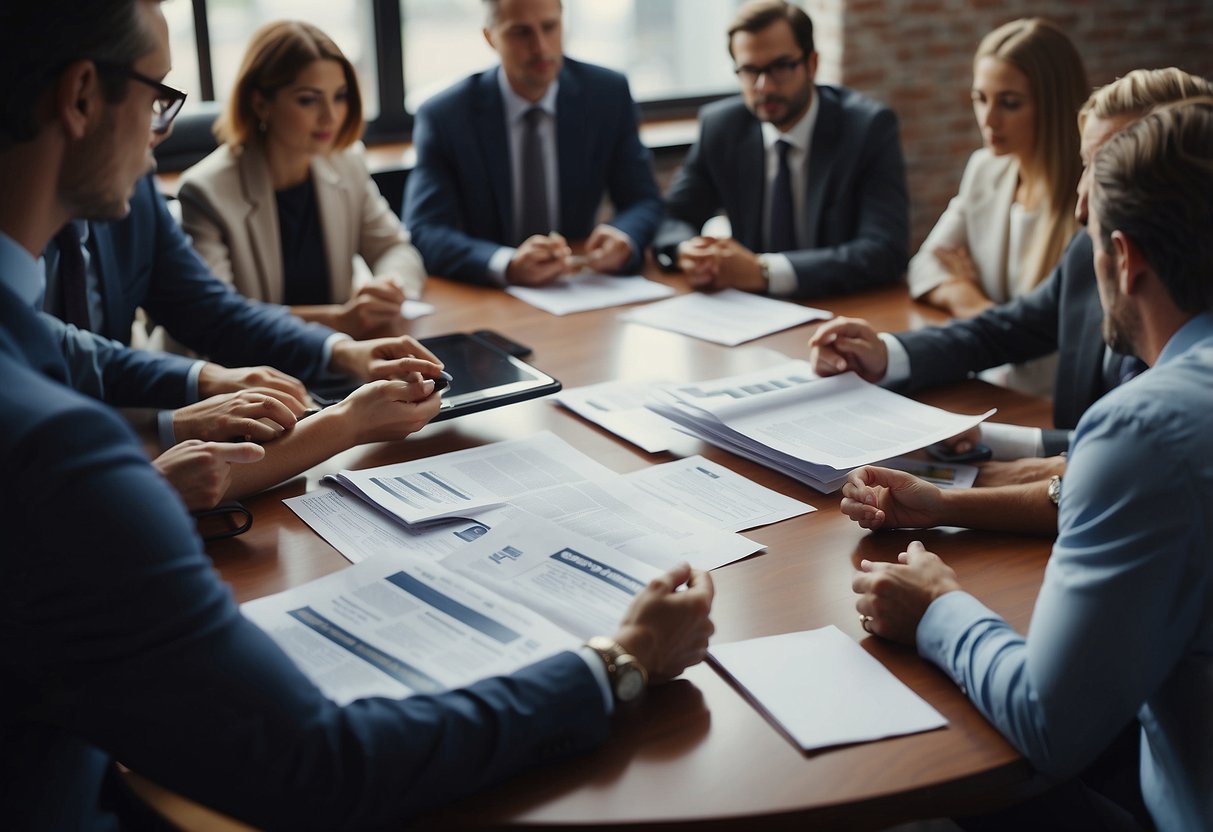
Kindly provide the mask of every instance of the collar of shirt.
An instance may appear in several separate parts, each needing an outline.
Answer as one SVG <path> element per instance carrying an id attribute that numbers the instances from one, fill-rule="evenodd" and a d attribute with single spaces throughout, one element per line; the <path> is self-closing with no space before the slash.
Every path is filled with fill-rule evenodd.
<path id="1" fill-rule="evenodd" d="M 784 132 L 769 122 L 762 122 L 761 125 L 764 147 L 769 152 L 773 151 L 776 142 L 782 139 L 798 151 L 803 153 L 802 158 L 807 160 L 818 115 L 820 96 L 815 88 L 809 110 L 790 129 Z"/>
<path id="2" fill-rule="evenodd" d="M 550 116 L 554 118 L 556 114 L 556 100 L 559 84 L 558 79 L 553 82 L 537 102 L 532 102 L 517 94 L 510 85 L 503 68 L 499 66 L 497 70 L 497 81 L 501 93 L 505 111 L 506 123 L 512 125 L 519 121 L 528 110 L 537 105 Z"/>
<path id="3" fill-rule="evenodd" d="M 1213 313 L 1204 312 L 1195 316 L 1178 329 L 1170 338 L 1158 356 L 1155 367 L 1178 358 L 1198 343 L 1207 339 L 1213 338 Z"/>
<path id="4" fill-rule="evenodd" d="M 0 231 L 0 280 L 24 302 L 35 309 L 40 303 L 44 288 L 44 268 L 40 258 L 35 258 L 21 246 L 5 234 Z"/>

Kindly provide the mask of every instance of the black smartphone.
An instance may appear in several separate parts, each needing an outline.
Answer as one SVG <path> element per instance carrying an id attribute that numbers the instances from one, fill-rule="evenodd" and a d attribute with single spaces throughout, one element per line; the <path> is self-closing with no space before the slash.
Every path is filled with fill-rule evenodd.
<path id="1" fill-rule="evenodd" d="M 474 331 L 472 335 L 512 356 L 522 358 L 530 355 L 533 351 L 530 347 L 513 340 L 493 330 L 482 329 Z"/>
<path id="2" fill-rule="evenodd" d="M 992 449 L 984 444 L 977 444 L 967 452 L 957 453 L 943 443 L 936 443 L 926 448 L 929 456 L 940 462 L 957 464 L 962 463 L 985 461 L 992 458 Z"/>

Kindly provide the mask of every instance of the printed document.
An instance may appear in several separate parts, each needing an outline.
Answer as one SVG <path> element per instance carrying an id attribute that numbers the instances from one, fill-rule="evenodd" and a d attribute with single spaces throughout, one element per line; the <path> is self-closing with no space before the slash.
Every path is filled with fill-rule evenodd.
<path id="1" fill-rule="evenodd" d="M 733 289 L 726 289 L 712 294 L 693 292 L 627 312 L 621 317 L 625 320 L 679 333 L 728 346 L 732 346 L 806 323 L 833 317 L 828 311 L 764 297 Z"/>
<path id="2" fill-rule="evenodd" d="M 669 449 L 682 435 L 675 428 L 675 424 L 646 408 L 645 404 L 655 387 L 674 385 L 672 380 L 652 381 L 613 381 L 563 390 L 552 397 L 555 401 L 582 417 L 600 426 L 649 453 L 658 453 Z"/>
<path id="3" fill-rule="evenodd" d="M 531 305 L 558 316 L 597 309 L 665 298 L 676 293 L 673 288 L 664 284 L 649 280 L 640 275 L 628 276 L 617 276 L 585 271 L 561 279 L 549 285 L 538 287 L 508 286 L 506 292 Z"/>
<path id="4" fill-rule="evenodd" d="M 932 730 L 947 725 L 945 718 L 893 675 L 881 663 L 833 625 L 819 629 L 766 637 L 710 647 L 709 658 L 726 676 L 732 678 L 757 708 L 800 748 L 807 750 Z"/>

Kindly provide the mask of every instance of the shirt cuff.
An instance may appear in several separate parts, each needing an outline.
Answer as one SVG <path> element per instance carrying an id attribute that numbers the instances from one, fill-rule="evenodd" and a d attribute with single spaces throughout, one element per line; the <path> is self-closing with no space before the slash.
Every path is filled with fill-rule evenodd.
<path id="1" fill-rule="evenodd" d="M 167 450 L 177 444 L 173 421 L 175 411 L 171 410 L 160 410 L 157 415 L 157 430 L 161 451 Z"/>
<path id="2" fill-rule="evenodd" d="M 609 717 L 614 711 L 614 700 L 607 671 L 602 658 L 598 653 L 588 646 L 582 646 L 576 651 L 592 672 L 602 694 L 606 713 Z"/>
<path id="3" fill-rule="evenodd" d="M 500 287 L 505 287 L 508 283 L 506 275 L 509 265 L 518 249 L 504 246 L 497 249 L 490 258 L 487 265 L 488 276 Z"/>
<path id="4" fill-rule="evenodd" d="M 1010 424 L 986 422 L 981 425 L 982 442 L 992 450 L 992 458 L 1002 460 L 1018 459 L 1044 456 L 1044 438 L 1042 429 Z"/>
<path id="5" fill-rule="evenodd" d="M 194 362 L 187 374 L 186 383 L 186 394 L 188 402 L 193 403 L 200 401 L 199 384 L 199 378 L 203 368 L 207 362 L 199 360 Z"/>
<path id="6" fill-rule="evenodd" d="M 957 646 L 968 631 L 982 620 L 999 617 L 969 593 L 954 590 L 936 598 L 929 606 L 919 623 L 916 634 L 916 646 L 920 655 L 942 669 L 967 693 L 957 662 Z"/>
<path id="7" fill-rule="evenodd" d="M 778 253 L 769 253 L 761 256 L 766 258 L 769 282 L 767 288 L 767 293 L 772 296 L 785 297 L 793 295 L 798 288 L 798 282 L 794 268 L 786 255 Z"/>
<path id="8" fill-rule="evenodd" d="M 350 335 L 340 332 L 333 332 L 324 342 L 322 349 L 322 363 L 321 361 L 322 372 L 333 372 L 330 368 L 333 350 L 336 343 L 344 341 L 352 341 L 353 339 Z"/>
<path id="9" fill-rule="evenodd" d="M 885 346 L 887 351 L 887 363 L 885 375 L 879 382 L 880 386 L 890 388 L 909 381 L 911 377 L 910 359 L 907 350 L 894 335 L 881 331 L 877 336 Z"/>

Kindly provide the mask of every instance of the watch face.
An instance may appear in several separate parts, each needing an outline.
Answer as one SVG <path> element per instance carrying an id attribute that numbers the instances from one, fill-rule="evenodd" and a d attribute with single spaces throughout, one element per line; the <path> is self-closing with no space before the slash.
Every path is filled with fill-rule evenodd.
<path id="1" fill-rule="evenodd" d="M 615 694 L 617 699 L 622 702 L 628 702 L 638 698 L 645 688 L 645 682 L 643 674 L 639 668 L 626 664 L 617 668 L 617 677 L 615 687 Z"/>

